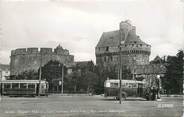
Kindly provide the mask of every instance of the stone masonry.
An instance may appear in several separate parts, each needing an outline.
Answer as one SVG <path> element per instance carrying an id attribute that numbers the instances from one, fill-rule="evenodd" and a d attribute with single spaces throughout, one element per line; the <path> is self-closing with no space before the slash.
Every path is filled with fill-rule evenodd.
<path id="1" fill-rule="evenodd" d="M 104 68 L 112 67 L 113 66 L 118 67 L 119 63 L 119 53 L 121 52 L 122 65 L 129 66 L 141 65 L 145 65 L 149 64 L 149 58 L 151 51 L 151 46 L 142 41 L 138 35 L 136 33 L 136 27 L 131 25 L 131 24 L 128 20 L 126 21 L 122 21 L 119 26 L 119 30 L 112 31 L 108 32 L 104 32 L 101 37 L 95 49 L 96 58 L 96 62 L 97 66 L 100 66 Z M 121 42 L 121 46 L 120 44 Z"/>
<path id="2" fill-rule="evenodd" d="M 52 48 L 40 48 L 40 50 L 37 48 L 21 48 L 14 50 L 11 51 L 11 56 L 10 69 L 10 73 L 11 75 L 15 75 L 19 74 L 24 71 L 35 70 L 36 72 L 39 68 L 41 63 L 42 65 L 40 66 L 44 66 L 47 63 L 52 60 L 55 61 L 55 60 L 68 66 L 72 65 L 74 62 L 74 56 L 69 54 L 69 51 L 67 49 L 63 49 L 59 44 L 53 51 Z"/>

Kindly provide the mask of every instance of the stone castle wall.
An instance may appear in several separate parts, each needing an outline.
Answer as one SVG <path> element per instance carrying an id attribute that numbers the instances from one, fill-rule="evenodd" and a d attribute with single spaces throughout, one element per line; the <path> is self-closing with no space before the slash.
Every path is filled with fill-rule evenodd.
<path id="1" fill-rule="evenodd" d="M 139 65 L 149 64 L 149 57 L 151 49 L 151 46 L 147 45 L 136 45 L 128 44 L 130 45 L 125 45 L 121 46 L 122 50 L 121 51 L 122 55 L 121 60 L 122 58 L 122 64 L 125 65 L 130 65 L 134 64 Z M 119 48 L 117 47 L 108 47 L 108 51 L 107 52 L 107 47 L 99 47 L 97 48 L 96 49 L 96 62 L 99 66 L 99 64 L 106 66 L 111 65 L 118 65 L 119 63 Z"/>
<path id="2" fill-rule="evenodd" d="M 11 75 L 15 75 L 19 74 L 24 71 L 35 70 L 36 72 L 39 68 L 41 63 L 42 63 L 42 67 L 43 66 L 51 60 L 56 60 L 63 64 L 68 65 L 72 64 L 74 61 L 74 56 L 69 54 L 69 51 L 65 49 L 59 48 L 54 49 L 54 51 L 53 52 L 52 48 L 40 48 L 40 50 L 37 48 L 18 48 L 20 49 L 13 50 L 12 49 L 11 54 L 10 71 Z"/>

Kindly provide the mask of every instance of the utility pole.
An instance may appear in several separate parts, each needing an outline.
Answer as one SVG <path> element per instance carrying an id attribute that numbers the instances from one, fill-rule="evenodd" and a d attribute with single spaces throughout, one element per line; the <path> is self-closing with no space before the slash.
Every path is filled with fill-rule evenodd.
<path id="1" fill-rule="evenodd" d="M 133 64 L 132 63 L 133 67 L 132 65 L 133 68 L 133 80 L 135 80 L 135 64 L 136 60 L 134 56 L 133 58 L 133 62 L 132 60 Z"/>
<path id="2" fill-rule="evenodd" d="M 64 77 L 64 63 L 62 66 L 62 89 L 61 93 L 63 94 L 63 88 L 64 82 L 63 84 L 64 79 L 63 81 Z"/>
<path id="3" fill-rule="evenodd" d="M 40 96 L 41 90 L 41 81 L 42 69 L 42 52 L 40 50 L 40 64 L 39 77 L 39 83 L 38 96 Z"/>
<path id="4" fill-rule="evenodd" d="M 129 27 L 125 30 L 123 28 L 124 32 L 124 40 L 121 39 L 123 39 L 122 34 L 121 26 L 120 27 L 120 31 L 119 29 L 120 34 L 119 47 L 119 82 L 120 86 L 119 87 L 119 103 L 121 104 L 122 99 L 121 101 L 122 95 L 122 51 L 121 53 L 122 49 L 121 51 L 121 46 L 124 45 L 125 42 L 127 38 L 129 31 L 133 28 Z M 125 22 L 129 24 L 126 20 Z M 119 24 L 121 25 L 121 23 Z"/>
<path id="5" fill-rule="evenodd" d="M 121 101 L 122 95 L 122 60 L 120 59 L 122 59 L 121 55 L 122 57 L 121 50 L 121 44 L 125 43 L 124 42 L 123 40 L 122 42 L 122 32 L 120 29 L 120 35 L 119 48 L 119 85 L 120 83 L 119 90 L 119 103 L 121 104 L 122 99 Z"/>

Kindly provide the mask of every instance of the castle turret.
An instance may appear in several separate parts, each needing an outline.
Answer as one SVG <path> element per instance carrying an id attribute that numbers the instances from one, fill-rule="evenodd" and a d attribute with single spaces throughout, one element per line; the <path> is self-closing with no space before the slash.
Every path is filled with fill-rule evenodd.
<path id="1" fill-rule="evenodd" d="M 67 55 L 69 54 L 69 51 L 65 49 L 61 48 L 63 47 L 59 45 L 54 49 L 54 51 L 56 54 Z"/>
<path id="2" fill-rule="evenodd" d="M 128 66 L 135 65 L 140 65 L 149 64 L 149 58 L 151 50 L 151 46 L 142 41 L 138 35 L 136 33 L 136 27 L 131 25 L 131 21 L 127 20 L 125 21 L 120 22 L 119 26 L 119 30 L 112 31 L 108 32 L 104 32 L 101 37 L 95 49 L 96 59 L 96 64 L 100 66 L 106 67 L 113 66 L 117 66 L 119 63 L 119 52 L 121 52 L 122 57 L 122 64 Z M 119 46 L 122 41 L 124 42 L 122 43 L 121 44 L 121 50 L 119 50 Z"/>

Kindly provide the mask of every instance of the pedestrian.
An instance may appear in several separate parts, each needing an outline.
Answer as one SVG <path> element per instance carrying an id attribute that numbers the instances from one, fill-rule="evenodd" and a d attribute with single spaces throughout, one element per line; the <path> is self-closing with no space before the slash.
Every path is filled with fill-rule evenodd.
<path id="1" fill-rule="evenodd" d="M 156 80 L 156 86 L 157 84 L 156 88 L 157 86 L 156 91 L 157 99 L 160 99 L 160 95 L 161 87 L 161 82 L 160 75 L 157 75 Z"/>
<path id="2" fill-rule="evenodd" d="M 160 75 L 154 75 L 154 76 L 151 81 L 151 90 L 153 95 L 152 96 L 152 100 L 160 99 L 160 95 L 161 83 Z"/>

